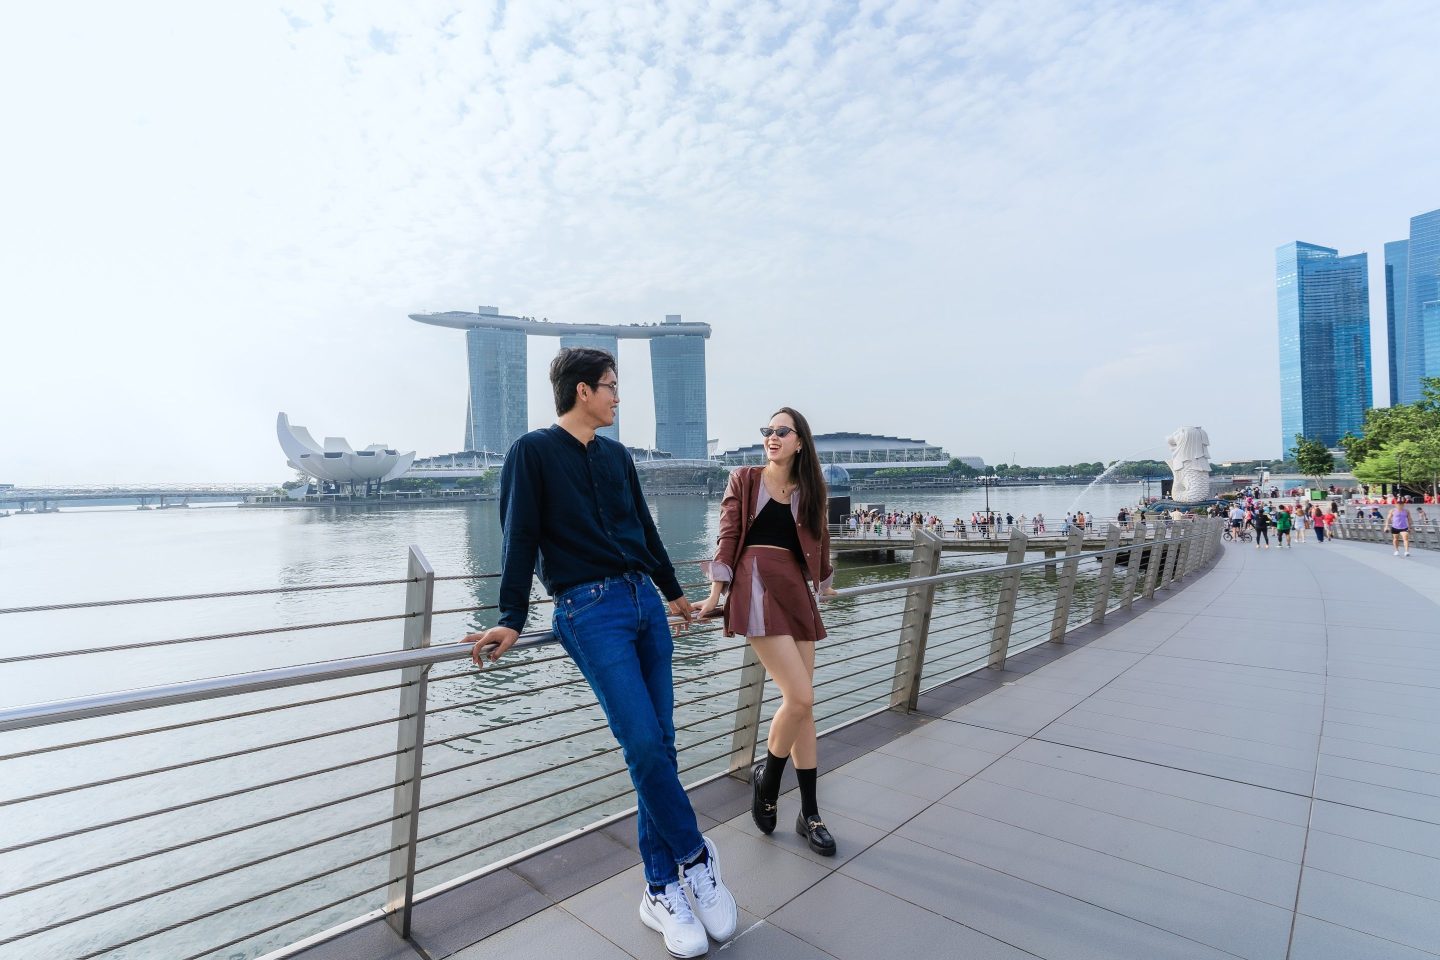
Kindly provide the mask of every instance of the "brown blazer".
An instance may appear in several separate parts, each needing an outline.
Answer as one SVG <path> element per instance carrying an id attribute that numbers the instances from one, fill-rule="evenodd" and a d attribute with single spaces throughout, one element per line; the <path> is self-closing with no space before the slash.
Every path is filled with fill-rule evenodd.
<path id="1" fill-rule="evenodd" d="M 763 467 L 741 467 L 732 473 L 721 506 L 720 530 L 714 559 L 701 566 L 712 581 L 727 583 L 733 581 L 733 572 L 746 535 L 759 512 L 771 498 L 762 479 Z M 806 559 L 806 575 L 818 593 L 830 587 L 833 577 L 828 524 L 822 524 L 820 537 L 816 537 L 798 519 L 799 495 L 797 490 L 790 504 L 800 544 Z"/>

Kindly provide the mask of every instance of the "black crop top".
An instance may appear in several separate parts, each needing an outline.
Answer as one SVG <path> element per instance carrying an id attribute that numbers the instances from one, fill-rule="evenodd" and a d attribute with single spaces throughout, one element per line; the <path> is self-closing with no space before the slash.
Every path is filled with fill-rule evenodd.
<path id="1" fill-rule="evenodd" d="M 803 571 L 805 567 L 805 559 L 790 506 L 771 498 L 754 518 L 745 539 L 745 546 L 775 546 L 789 549 L 796 557 Z"/>

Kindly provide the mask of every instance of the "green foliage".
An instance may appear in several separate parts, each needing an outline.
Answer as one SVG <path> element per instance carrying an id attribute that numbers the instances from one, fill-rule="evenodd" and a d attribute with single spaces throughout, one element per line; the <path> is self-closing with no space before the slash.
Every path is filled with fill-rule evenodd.
<path id="1" fill-rule="evenodd" d="M 1334 468 L 1334 457 L 1324 443 L 1318 440 L 1306 438 L 1302 435 L 1296 434 L 1293 458 L 1302 474 L 1315 481 L 1318 487 L 1320 478 L 1330 473 Z"/>
<path id="2" fill-rule="evenodd" d="M 1422 398 L 1417 402 L 1367 410 L 1361 436 L 1357 437 L 1348 434 L 1339 441 L 1349 461 L 1358 465 L 1386 447 L 1404 441 L 1422 442 L 1428 438 L 1440 437 L 1440 377 L 1431 377 L 1422 381 Z"/>
<path id="3" fill-rule="evenodd" d="M 1440 436 L 1418 441 L 1406 440 L 1392 443 L 1374 452 L 1353 470 L 1357 478 L 1368 484 L 1398 484 L 1405 486 L 1440 485 Z"/>

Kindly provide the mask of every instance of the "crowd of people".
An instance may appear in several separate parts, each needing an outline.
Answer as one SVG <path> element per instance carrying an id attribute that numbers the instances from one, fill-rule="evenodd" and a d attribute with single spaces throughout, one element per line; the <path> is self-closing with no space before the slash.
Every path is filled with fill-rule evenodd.
<path id="1" fill-rule="evenodd" d="M 1237 542 L 1253 539 L 1256 549 L 1268 549 L 1271 543 L 1270 530 L 1274 530 L 1277 547 L 1293 548 L 1295 542 L 1304 542 L 1309 534 L 1313 534 L 1316 543 L 1324 543 L 1328 532 L 1343 516 L 1340 501 L 1330 500 L 1327 507 L 1298 499 L 1290 503 L 1268 504 L 1248 494 L 1233 502 L 1228 509 L 1218 505 L 1211 508 L 1211 516 L 1226 516 L 1230 529 L 1230 539 Z M 1395 556 L 1409 556 L 1409 537 L 1412 523 L 1428 521 L 1423 505 L 1412 508 L 1408 498 L 1391 498 L 1389 503 L 1365 501 L 1353 503 L 1353 520 L 1383 523 L 1391 536 Z M 1389 508 L 1382 513 L 1381 506 Z"/>
<path id="2" fill-rule="evenodd" d="M 915 528 L 923 528 L 941 536 L 966 537 L 973 533 L 978 538 L 986 539 L 1018 529 L 1029 535 L 1040 535 L 1052 532 L 1043 513 L 1038 512 L 1032 517 L 1022 513 L 1017 516 L 1011 511 L 974 511 L 968 520 L 958 516 L 948 523 L 936 514 L 919 511 L 885 511 L 856 509 L 845 519 L 845 527 L 850 536 L 909 537 Z M 1098 521 L 1093 512 L 1076 511 L 1066 513 L 1055 532 L 1067 536 L 1073 528 L 1083 531 L 1096 527 Z M 1120 508 L 1114 521 L 1123 529 L 1131 529 L 1136 513 L 1135 509 Z"/>

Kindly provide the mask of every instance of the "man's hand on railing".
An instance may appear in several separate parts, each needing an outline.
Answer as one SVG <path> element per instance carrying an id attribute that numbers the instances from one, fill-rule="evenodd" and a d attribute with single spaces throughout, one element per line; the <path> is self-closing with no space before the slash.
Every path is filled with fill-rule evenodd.
<path id="1" fill-rule="evenodd" d="M 480 633 L 468 634 L 461 642 L 473 643 L 471 658 L 475 665 L 482 668 L 488 663 L 494 663 L 515 643 L 519 636 L 519 632 L 509 627 L 497 626 Z M 484 651 L 489 648 L 488 656 Z"/>
<path id="2" fill-rule="evenodd" d="M 827 600 L 832 598 L 838 596 L 838 591 L 833 587 L 826 587 L 820 592 L 819 597 L 822 600 Z"/>
<path id="3" fill-rule="evenodd" d="M 674 632 L 688 631 L 691 622 L 695 615 L 695 609 L 688 598 L 682 595 L 674 600 L 668 601 L 668 607 L 671 615 L 682 620 Z"/>

